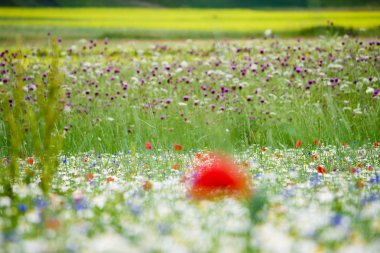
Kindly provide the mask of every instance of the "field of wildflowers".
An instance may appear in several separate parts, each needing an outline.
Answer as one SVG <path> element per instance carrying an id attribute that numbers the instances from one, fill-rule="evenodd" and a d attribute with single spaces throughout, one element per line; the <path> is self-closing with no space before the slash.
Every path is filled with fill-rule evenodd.
<path id="1" fill-rule="evenodd" d="M 0 158 L 0 252 L 380 252 L 380 83 L 379 38 L 325 37 L 309 39 L 268 39 L 206 41 L 162 42 L 134 44 L 104 40 L 84 40 L 67 42 L 48 33 L 46 45 L 29 46 L 0 47 Z"/>

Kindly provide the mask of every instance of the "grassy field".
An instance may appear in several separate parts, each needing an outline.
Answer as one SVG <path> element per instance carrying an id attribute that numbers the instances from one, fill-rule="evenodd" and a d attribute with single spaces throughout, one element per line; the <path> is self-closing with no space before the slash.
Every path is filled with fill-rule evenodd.
<path id="1" fill-rule="evenodd" d="M 208 37 L 220 28 L 239 36 L 255 29 L 261 33 L 268 28 L 254 22 L 249 18 L 264 12 L 235 10 L 218 12 L 186 10 L 182 16 L 178 10 L 133 10 L 138 13 L 165 14 L 166 19 L 155 22 L 144 17 L 122 14 L 130 9 L 115 10 L 109 9 L 75 9 L 75 13 L 41 9 L 29 12 L 25 9 L 1 9 L 1 34 L 8 39 L 0 44 L 0 252 L 40 253 L 67 252 L 79 253 L 140 252 L 240 252 L 244 253 L 269 252 L 355 252 L 376 253 L 380 251 L 380 85 L 379 37 L 338 36 L 335 24 L 315 38 L 278 38 L 252 39 L 131 41 L 106 39 L 102 34 L 117 31 L 122 38 L 132 25 L 136 31 L 153 31 L 152 38 L 162 29 L 168 29 L 175 39 L 178 29 Z M 352 27 L 371 27 L 378 22 L 377 12 L 352 12 L 339 18 Z M 327 14 L 299 12 L 277 13 L 301 23 L 290 25 L 294 29 L 327 18 Z M 187 15 L 210 21 L 204 26 L 185 19 Z M 101 20 L 111 16 L 114 28 L 101 27 Z M 233 26 L 227 26 L 228 14 L 233 24 L 245 24 L 235 33 Z M 340 26 L 338 14 L 331 13 L 333 22 Z M 128 18 L 141 21 L 124 24 Z M 363 15 L 358 20 L 349 15 Z M 86 11 L 80 17 L 74 18 L 81 11 Z"/>
<path id="2" fill-rule="evenodd" d="M 0 25 L 1 29 L 0 36 L 3 40 L 8 39 L 13 39 L 19 35 L 28 38 L 43 36 L 49 31 L 66 37 L 80 38 L 84 37 L 101 38 L 107 37 L 130 38 L 185 38 L 194 37 L 203 38 L 226 37 L 243 37 L 262 36 L 263 32 L 268 29 L 277 34 L 290 36 L 301 35 L 318 35 L 318 27 L 327 26 L 328 21 L 333 22 L 336 27 L 350 29 L 355 33 L 370 34 L 378 33 L 380 22 L 380 11 L 312 10 L 281 10 L 275 11 L 255 10 L 177 9 L 101 8 L 35 8 L 31 9 L 25 8 L 0 8 Z"/>
<path id="3" fill-rule="evenodd" d="M 379 42 L 368 40 L 357 40 L 346 38 L 301 40 L 275 40 L 277 39 L 228 42 L 216 42 L 159 44 L 127 46 L 109 45 L 109 41 L 80 41 L 72 45 L 58 43 L 59 66 L 63 85 L 60 90 L 61 103 L 64 107 L 63 114 L 59 119 L 57 127 L 62 131 L 67 128 L 65 150 L 70 153 L 81 152 L 95 149 L 101 152 L 114 152 L 122 150 L 141 150 L 146 141 L 151 141 L 155 147 L 165 148 L 179 142 L 187 148 L 217 148 L 228 147 L 234 149 L 244 148 L 251 144 L 284 146 L 292 147 L 298 139 L 310 145 L 316 138 L 328 144 L 340 144 L 344 142 L 355 142 L 363 144 L 370 140 L 378 140 L 380 129 L 380 108 L 378 92 L 379 66 L 375 56 L 378 52 Z M 37 89 L 55 75 L 49 76 L 51 52 L 43 46 L 24 50 L 25 57 L 22 61 L 23 93 L 27 103 L 34 107 L 33 101 L 38 97 Z M 3 107 L 8 99 L 14 99 L 11 84 L 16 77 L 11 70 L 13 54 L 9 51 L 4 56 L 2 81 Z M 1 128 L 1 153 L 6 154 L 7 136 Z M 23 147 L 26 154 L 33 149 L 32 142 L 26 141 Z"/>

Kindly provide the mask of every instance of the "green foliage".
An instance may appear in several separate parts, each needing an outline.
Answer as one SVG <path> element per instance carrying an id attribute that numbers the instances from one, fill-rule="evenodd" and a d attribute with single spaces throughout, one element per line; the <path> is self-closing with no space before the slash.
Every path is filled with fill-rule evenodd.
<path id="1" fill-rule="evenodd" d="M 268 198 L 267 194 L 266 189 L 261 189 L 256 192 L 253 195 L 249 201 L 248 200 L 247 207 L 249 212 L 249 216 L 251 223 L 252 226 L 256 225 L 264 221 L 266 213 L 265 212 L 265 208 L 267 207 L 268 203 Z"/>
<path id="2" fill-rule="evenodd" d="M 55 127 L 62 109 L 59 101 L 61 91 L 60 86 L 61 80 L 58 61 L 59 58 L 56 44 L 54 41 L 52 48 L 51 56 L 52 60 L 49 66 L 49 76 L 46 83 L 39 83 L 37 91 L 37 100 L 36 104 L 25 102 L 25 89 L 22 78 L 25 74 L 23 54 L 21 50 L 14 52 L 17 56 L 12 64 L 17 64 L 17 70 L 8 90 L 6 95 L 2 97 L 1 105 L 2 111 L 0 119 L 4 127 L 3 130 L 5 134 L 5 147 L 4 154 L 9 162 L 2 163 L 1 165 L 6 172 L 1 174 L 1 182 L 3 186 L 2 194 L 12 198 L 13 194 L 12 185 L 19 183 L 23 179 L 28 180 L 28 173 L 22 173 L 26 177 L 22 179 L 19 171 L 19 160 L 22 155 L 26 151 L 31 154 L 37 165 L 37 172 L 40 177 L 40 187 L 45 195 L 49 192 L 52 179 L 54 177 L 57 164 L 57 157 L 62 147 L 63 136 Z"/>

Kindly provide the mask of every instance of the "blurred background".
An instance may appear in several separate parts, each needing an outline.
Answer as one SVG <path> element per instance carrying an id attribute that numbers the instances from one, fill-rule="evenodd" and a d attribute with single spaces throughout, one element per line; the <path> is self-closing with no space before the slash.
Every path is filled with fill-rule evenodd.
<path id="1" fill-rule="evenodd" d="M 68 40 L 85 38 L 100 39 L 108 38 L 121 40 L 126 39 L 149 40 L 162 39 L 166 40 L 175 39 L 207 39 L 273 37 L 294 37 L 339 36 L 347 34 L 354 36 L 378 36 L 380 32 L 380 0 L 239 0 L 96 0 L 0 0 L 0 42 L 14 43 L 18 38 L 31 41 L 43 38 L 49 33 L 62 37 Z"/>
<path id="2" fill-rule="evenodd" d="M 359 7 L 363 8 L 367 7 L 380 6 L 380 0 L 264 0 L 266 1 L 258 0 L 189 0 L 1 0 L 0 6 L 34 6 L 73 7 L 98 6 L 99 7 L 114 6 L 137 7 L 184 7 L 207 8 L 289 8 L 330 7 Z"/>

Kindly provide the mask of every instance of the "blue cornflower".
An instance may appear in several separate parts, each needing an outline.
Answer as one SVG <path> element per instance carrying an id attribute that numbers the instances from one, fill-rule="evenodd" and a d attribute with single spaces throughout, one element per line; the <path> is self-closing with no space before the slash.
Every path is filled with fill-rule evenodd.
<path id="1" fill-rule="evenodd" d="M 370 179 L 370 183 L 373 184 L 378 184 L 380 180 L 379 176 L 376 172 L 375 175 Z"/>
<path id="2" fill-rule="evenodd" d="M 17 205 L 17 209 L 18 209 L 20 213 L 25 213 L 26 212 L 28 208 L 27 207 L 24 203 L 20 203 Z"/>

